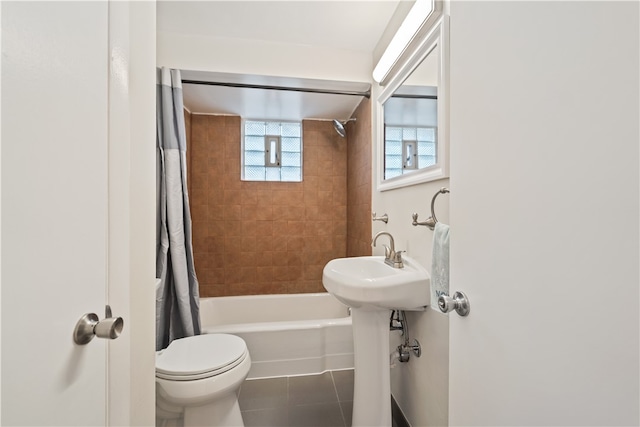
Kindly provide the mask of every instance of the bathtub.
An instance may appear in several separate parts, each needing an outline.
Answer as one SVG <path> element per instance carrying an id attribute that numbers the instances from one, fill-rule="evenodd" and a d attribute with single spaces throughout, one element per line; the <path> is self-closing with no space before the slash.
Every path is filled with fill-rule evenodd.
<path id="1" fill-rule="evenodd" d="M 252 361 L 252 366 L 248 375 L 249 379 L 316 374 L 329 370 L 353 369 L 353 340 L 351 319 L 348 308 L 327 293 L 242 296 L 200 298 L 200 310 L 202 333 L 229 333 L 242 337 L 247 344 Z"/>

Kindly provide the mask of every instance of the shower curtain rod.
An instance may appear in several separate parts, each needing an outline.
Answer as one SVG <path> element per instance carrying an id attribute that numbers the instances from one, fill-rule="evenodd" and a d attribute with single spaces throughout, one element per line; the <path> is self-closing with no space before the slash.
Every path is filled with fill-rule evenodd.
<path id="1" fill-rule="evenodd" d="M 277 90 L 299 92 L 340 95 L 355 96 L 361 96 L 369 99 L 371 95 L 370 91 L 364 92 L 351 91 L 327 90 L 322 89 L 300 88 L 281 86 L 261 85 L 253 84 L 231 83 L 204 81 L 183 79 L 181 83 L 186 84 L 218 86 L 237 88 L 262 89 L 269 90 Z"/>
<path id="2" fill-rule="evenodd" d="M 436 100 L 438 99 L 437 95 L 422 95 L 402 94 L 394 94 L 390 97 L 393 98 L 414 99 L 431 99 Z"/>

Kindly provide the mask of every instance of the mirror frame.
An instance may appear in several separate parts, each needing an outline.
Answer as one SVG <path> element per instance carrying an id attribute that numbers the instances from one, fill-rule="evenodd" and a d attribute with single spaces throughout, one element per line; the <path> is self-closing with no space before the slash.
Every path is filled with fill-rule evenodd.
<path id="1" fill-rule="evenodd" d="M 376 103 L 377 139 L 376 144 L 377 172 L 377 191 L 384 191 L 441 179 L 449 177 L 449 138 L 448 87 L 449 45 L 448 37 L 449 31 L 448 16 L 443 14 L 426 32 L 426 36 L 414 38 L 404 51 L 409 53 L 406 60 L 392 71 L 386 85 L 378 97 Z M 438 83 L 438 101 L 437 112 L 438 116 L 437 145 L 437 161 L 434 165 L 389 179 L 384 180 L 384 157 L 385 153 L 384 132 L 384 104 L 422 62 L 436 46 L 439 46 Z"/>

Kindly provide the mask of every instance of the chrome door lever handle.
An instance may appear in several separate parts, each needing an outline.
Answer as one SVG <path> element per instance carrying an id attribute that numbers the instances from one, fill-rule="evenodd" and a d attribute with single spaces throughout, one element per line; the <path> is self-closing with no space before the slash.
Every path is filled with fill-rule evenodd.
<path id="1" fill-rule="evenodd" d="M 470 305 L 468 299 L 464 293 L 457 291 L 453 294 L 453 298 L 445 294 L 441 295 L 438 299 L 438 306 L 441 312 L 448 313 L 455 310 L 457 314 L 464 317 L 468 315 L 470 310 Z"/>
<path id="2" fill-rule="evenodd" d="M 107 316 L 101 322 L 95 313 L 87 313 L 83 315 L 77 323 L 74 332 L 74 340 L 77 345 L 85 345 L 91 341 L 96 336 L 107 339 L 115 339 L 119 337 L 122 331 L 124 324 L 122 317 L 111 317 L 111 308 L 107 304 L 105 312 Z"/>

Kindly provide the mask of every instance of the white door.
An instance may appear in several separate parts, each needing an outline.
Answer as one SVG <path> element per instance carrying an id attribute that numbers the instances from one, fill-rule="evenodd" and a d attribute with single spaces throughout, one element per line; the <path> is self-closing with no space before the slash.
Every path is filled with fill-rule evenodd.
<path id="1" fill-rule="evenodd" d="M 95 312 L 103 319 L 106 299 L 107 237 L 107 175 L 108 11 L 106 2 L 2 2 L 2 423 L 6 425 L 103 425 L 105 421 L 106 348 L 103 339 L 78 347 L 71 338 L 75 323 L 85 312 Z"/>
<path id="2" fill-rule="evenodd" d="M 450 385 L 449 420 L 451 425 L 639 425 L 639 249 L 639 105 L 639 4 L 635 2 L 451 2 L 451 276 L 452 290 L 465 291 L 471 303 L 468 318 L 450 314 Z"/>
<path id="3" fill-rule="evenodd" d="M 58 425 L 153 424 L 153 262 L 154 148 L 154 64 L 155 32 L 155 4 L 91 2 L 1 2 L 2 31 L 2 302 L 2 405 L 2 425 Z M 113 305 L 114 315 L 125 316 L 125 332 L 112 346 L 98 338 L 81 347 L 71 340 L 75 324 L 84 313 L 95 312 L 102 320 L 107 300 Z M 139 29 L 135 35 L 129 35 L 129 25 Z M 129 173 L 134 161 L 136 174 Z"/>

